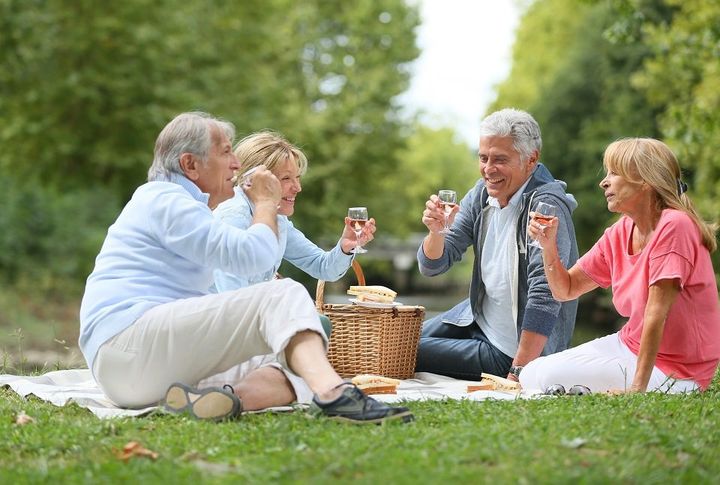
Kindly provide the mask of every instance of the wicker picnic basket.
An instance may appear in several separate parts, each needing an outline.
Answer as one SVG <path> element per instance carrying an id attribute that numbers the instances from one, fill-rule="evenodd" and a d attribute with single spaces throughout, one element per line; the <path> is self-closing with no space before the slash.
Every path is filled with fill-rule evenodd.
<path id="1" fill-rule="evenodd" d="M 316 299 L 316 308 L 331 320 L 332 328 L 328 352 L 329 361 L 341 376 L 349 377 L 361 374 L 374 374 L 401 379 L 409 378 L 414 375 L 418 344 L 425 311 L 423 306 L 395 306 L 391 308 L 373 308 L 352 304 L 327 304 L 323 303 L 325 282 L 321 280 L 317 284 Z M 359 285 L 365 285 L 365 278 L 359 263 L 354 260 L 352 266 Z"/>

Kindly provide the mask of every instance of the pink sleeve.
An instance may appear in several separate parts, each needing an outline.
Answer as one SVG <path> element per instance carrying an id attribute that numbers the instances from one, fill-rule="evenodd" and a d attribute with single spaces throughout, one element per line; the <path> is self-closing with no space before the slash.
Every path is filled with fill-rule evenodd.
<path id="1" fill-rule="evenodd" d="M 597 284 L 601 287 L 606 288 L 611 285 L 611 268 L 609 262 L 609 246 L 608 241 L 611 228 L 606 229 L 603 235 L 586 254 L 581 257 L 577 263 L 580 269 Z"/>
<path id="2" fill-rule="evenodd" d="M 699 231 L 693 222 L 686 216 L 670 217 L 662 226 L 658 228 L 660 232 L 649 259 L 649 286 L 660 280 L 667 279 L 679 279 L 682 288 L 693 271 L 693 261 L 700 245 Z"/>

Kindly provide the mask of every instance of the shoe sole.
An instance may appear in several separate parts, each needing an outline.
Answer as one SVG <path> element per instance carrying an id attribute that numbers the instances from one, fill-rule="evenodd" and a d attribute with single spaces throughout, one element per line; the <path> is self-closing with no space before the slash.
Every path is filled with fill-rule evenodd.
<path id="1" fill-rule="evenodd" d="M 182 414 L 186 413 L 197 419 L 218 421 L 235 417 L 239 414 L 241 406 L 237 406 L 236 401 L 226 392 L 215 389 L 200 391 L 188 386 L 179 383 L 175 383 L 169 388 L 166 394 L 164 405 L 164 409 L 174 414 Z"/>
<path id="2" fill-rule="evenodd" d="M 379 425 L 387 422 L 402 419 L 402 423 L 408 423 L 414 421 L 414 416 L 410 410 L 385 417 L 368 420 L 363 420 L 353 419 L 341 416 L 326 416 L 327 419 L 348 424 L 358 424 L 356 425 L 373 424 Z"/>

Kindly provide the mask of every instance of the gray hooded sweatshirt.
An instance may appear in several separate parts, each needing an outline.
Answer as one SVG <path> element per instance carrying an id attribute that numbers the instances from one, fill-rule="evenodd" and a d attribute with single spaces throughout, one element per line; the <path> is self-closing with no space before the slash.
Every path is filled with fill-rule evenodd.
<path id="1" fill-rule="evenodd" d="M 541 249 L 528 245 L 527 227 L 530 213 L 541 201 L 557 206 L 559 222 L 557 241 L 559 255 L 566 268 L 572 267 L 578 258 L 578 249 L 571 214 L 578 205 L 573 196 L 565 192 L 566 184 L 555 179 L 546 167 L 539 162 L 523 192 L 519 218 L 517 222 L 516 239 L 517 252 L 514 259 L 515 270 L 512 274 L 517 276 L 511 297 L 519 339 L 521 330 L 528 330 L 549 337 L 541 355 L 554 353 L 568 348 L 574 330 L 577 307 L 577 300 L 560 303 L 553 298 L 544 272 Z M 443 322 L 463 326 L 467 326 L 478 320 L 481 312 L 485 289 L 481 274 L 483 225 L 488 206 L 488 195 L 484 181 L 480 179 L 461 201 L 461 208 L 452 225 L 453 233 L 446 235 L 444 251 L 440 258 L 433 260 L 426 257 L 421 244 L 417 255 L 420 272 L 427 277 L 444 273 L 456 262 L 461 260 L 468 247 L 473 246 L 475 255 L 469 298 L 461 302 L 443 316 Z"/>

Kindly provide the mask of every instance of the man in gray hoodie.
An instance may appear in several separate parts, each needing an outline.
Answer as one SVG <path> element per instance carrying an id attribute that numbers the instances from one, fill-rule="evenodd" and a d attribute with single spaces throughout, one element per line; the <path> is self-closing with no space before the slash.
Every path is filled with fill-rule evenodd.
<path id="1" fill-rule="evenodd" d="M 528 244 L 527 227 L 539 201 L 554 205 L 559 222 L 558 239 L 559 255 L 566 267 L 576 262 L 578 250 L 571 214 L 577 205 L 573 196 L 565 191 L 566 183 L 556 180 L 539 160 L 542 143 L 539 125 L 528 113 L 513 109 L 504 109 L 487 116 L 480 125 L 479 161 L 480 179 L 448 216 L 451 232 L 442 235 L 445 219 L 444 206 L 435 194 L 426 203 L 422 219 L 429 231 L 417 253 L 420 272 L 427 277 L 442 274 L 462 258 L 468 247 L 473 246 L 475 256 L 469 297 L 450 310 L 425 322 L 418 350 L 416 370 L 441 374 L 462 379 L 480 379 L 481 373 L 500 375 L 516 381 L 523 366 L 536 357 L 568 349 L 575 323 L 577 300 L 561 303 L 553 299 L 544 271 L 540 248 Z"/>

